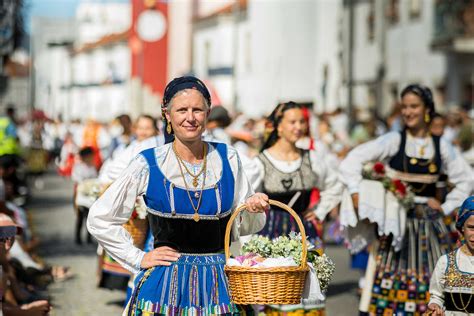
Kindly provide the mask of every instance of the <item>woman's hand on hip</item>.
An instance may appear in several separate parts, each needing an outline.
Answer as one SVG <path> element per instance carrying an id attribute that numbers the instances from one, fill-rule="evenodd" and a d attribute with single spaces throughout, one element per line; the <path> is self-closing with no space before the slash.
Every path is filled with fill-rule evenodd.
<path id="1" fill-rule="evenodd" d="M 145 269 L 150 268 L 156 266 L 170 266 L 172 262 L 177 261 L 181 255 L 174 249 L 167 246 L 163 246 L 152 250 L 144 255 L 140 265 L 140 267 Z"/>
<path id="2" fill-rule="evenodd" d="M 245 203 L 246 205 L 246 209 L 250 212 L 255 213 L 267 211 L 270 208 L 269 199 L 267 195 L 263 193 L 255 193 L 255 194 L 248 198 Z"/>

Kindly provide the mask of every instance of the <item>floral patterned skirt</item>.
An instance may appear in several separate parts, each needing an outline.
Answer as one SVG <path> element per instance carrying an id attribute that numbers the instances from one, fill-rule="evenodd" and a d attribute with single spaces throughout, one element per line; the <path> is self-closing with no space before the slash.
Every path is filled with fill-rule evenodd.
<path id="1" fill-rule="evenodd" d="M 146 316 L 169 315 L 196 315 L 200 316 L 211 315 L 254 315 L 251 307 L 244 308 L 233 303 L 229 294 L 224 268 L 225 258 L 224 254 L 209 254 L 205 255 L 187 254 L 181 254 L 180 258 L 170 266 L 159 266 L 141 271 L 137 276 L 135 282 L 135 288 L 129 303 L 128 316 L 141 315 Z"/>
<path id="2" fill-rule="evenodd" d="M 391 245 L 391 235 L 379 238 L 380 244 L 377 252 L 375 277 L 373 283 L 369 308 L 369 315 L 402 315 L 410 316 L 421 315 L 426 311 L 429 298 L 429 284 L 432 272 L 439 257 L 453 250 L 456 245 L 457 233 L 453 224 L 439 212 L 431 209 L 427 206 L 419 204 L 407 213 L 407 221 L 405 237 L 400 251 L 396 253 Z"/>

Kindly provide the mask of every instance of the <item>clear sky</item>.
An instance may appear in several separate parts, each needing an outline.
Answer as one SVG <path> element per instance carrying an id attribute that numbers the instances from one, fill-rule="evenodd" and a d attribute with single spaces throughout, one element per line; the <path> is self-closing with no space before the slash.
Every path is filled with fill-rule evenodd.
<path id="1" fill-rule="evenodd" d="M 127 3 L 131 0 L 25 0 L 25 5 L 26 13 L 25 15 L 26 29 L 29 33 L 30 27 L 30 20 L 32 16 L 38 16 L 55 18 L 71 18 L 75 15 L 75 11 L 77 6 L 80 2 L 96 2 L 103 3 L 114 2 Z"/>

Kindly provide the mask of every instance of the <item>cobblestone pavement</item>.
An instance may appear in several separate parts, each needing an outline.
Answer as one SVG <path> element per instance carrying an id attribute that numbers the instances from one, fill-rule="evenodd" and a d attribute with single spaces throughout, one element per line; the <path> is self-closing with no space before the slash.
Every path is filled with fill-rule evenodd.
<path id="1" fill-rule="evenodd" d="M 74 244 L 73 233 L 75 220 L 71 204 L 72 190 L 72 185 L 69 179 L 65 179 L 51 173 L 43 176 L 44 185 L 42 189 L 33 189 L 33 196 L 27 207 L 31 211 L 34 224 L 34 229 L 42 241 L 40 251 L 43 258 L 50 264 L 70 266 L 75 275 L 73 279 L 53 284 L 49 288 L 49 292 L 53 300 L 54 307 L 52 315 L 63 316 L 96 316 L 121 315 L 124 293 L 99 289 L 95 286 L 96 280 L 97 259 L 95 253 L 96 245 L 85 245 L 81 247 Z M 349 269 L 349 257 L 347 251 L 340 246 L 328 246 L 327 251 L 328 255 L 336 262 L 336 272 L 334 280 L 328 291 L 327 315 L 344 316 L 357 315 L 357 298 L 356 294 L 358 273 Z"/>

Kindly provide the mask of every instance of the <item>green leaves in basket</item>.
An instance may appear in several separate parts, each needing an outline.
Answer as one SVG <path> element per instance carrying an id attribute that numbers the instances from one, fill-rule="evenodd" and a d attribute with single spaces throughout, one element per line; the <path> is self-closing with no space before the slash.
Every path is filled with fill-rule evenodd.
<path id="1" fill-rule="evenodd" d="M 255 235 L 251 237 L 249 241 L 243 245 L 242 250 L 245 255 L 252 254 L 256 254 L 266 258 L 292 257 L 297 265 L 301 264 L 302 246 L 302 239 L 301 234 L 292 232 L 287 236 L 281 236 L 272 240 L 267 237 Z M 310 242 L 306 240 L 307 244 L 307 261 L 313 264 L 314 268 L 315 268 L 322 292 L 326 290 L 330 282 L 335 271 L 335 263 L 325 254 L 320 254 Z"/>

